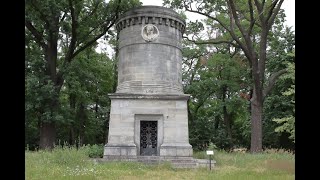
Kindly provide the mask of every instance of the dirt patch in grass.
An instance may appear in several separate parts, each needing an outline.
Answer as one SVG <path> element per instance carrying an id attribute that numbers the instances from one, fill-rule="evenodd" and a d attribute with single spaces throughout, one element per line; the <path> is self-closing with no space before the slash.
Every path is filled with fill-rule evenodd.
<path id="1" fill-rule="evenodd" d="M 290 173 L 294 173 L 295 171 L 295 167 L 294 162 L 289 161 L 285 160 L 266 160 L 265 162 L 268 169 L 284 171 L 286 171 Z"/>

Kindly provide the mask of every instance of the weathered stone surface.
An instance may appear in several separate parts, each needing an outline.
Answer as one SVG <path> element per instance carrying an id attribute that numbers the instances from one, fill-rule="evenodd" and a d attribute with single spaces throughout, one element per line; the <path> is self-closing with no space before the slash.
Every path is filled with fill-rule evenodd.
<path id="1" fill-rule="evenodd" d="M 104 152 L 104 158 L 109 159 L 115 159 L 132 158 L 140 156 L 140 136 L 140 127 L 141 121 L 157 121 L 156 150 L 156 156 L 163 157 L 192 157 L 192 147 L 189 142 L 187 103 L 189 96 L 183 93 L 182 85 L 181 64 L 182 59 L 181 48 L 181 40 L 185 25 L 185 22 L 181 19 L 177 13 L 170 9 L 156 6 L 144 6 L 129 11 L 123 14 L 117 22 L 116 27 L 119 31 L 119 43 L 118 84 L 116 93 L 108 94 L 111 100 L 111 106 L 109 127 L 108 144 L 106 144 Z"/>
<path id="2" fill-rule="evenodd" d="M 184 31 L 185 24 L 184 20 L 180 18 L 178 14 L 172 10 L 167 8 L 155 6 L 144 6 L 127 12 L 118 19 L 116 26 L 119 31 L 119 53 L 118 76 L 118 82 L 117 93 L 150 94 L 183 94 L 182 86 L 181 67 L 181 62 L 182 58 L 181 47 L 182 32 Z M 150 40 L 146 40 L 145 28 L 149 26 L 154 28 L 156 38 Z"/>
<path id="3" fill-rule="evenodd" d="M 118 97 L 116 99 L 112 99 L 111 103 L 115 102 L 122 107 L 121 112 L 115 116 L 110 116 L 115 118 L 110 118 L 109 138 L 108 143 L 128 143 L 135 144 L 137 148 L 137 155 L 139 155 L 140 149 L 140 120 L 158 121 L 158 140 L 157 138 L 158 146 L 158 155 L 162 156 L 192 156 L 192 148 L 189 143 L 188 132 L 188 127 L 187 106 L 185 105 L 181 105 L 181 102 L 187 104 L 187 99 L 182 100 L 174 98 L 172 99 L 167 99 L 164 95 L 164 99 L 159 98 L 162 96 L 157 95 L 157 98 L 147 98 L 137 99 L 135 94 L 129 100 L 128 93 L 123 100 Z M 119 113 L 119 109 L 111 108 L 111 114 L 115 113 Z M 170 145 L 168 146 L 170 147 L 162 146 L 164 144 Z M 169 108 L 171 111 L 169 114 Z M 179 146 L 178 151 L 177 146 Z"/>

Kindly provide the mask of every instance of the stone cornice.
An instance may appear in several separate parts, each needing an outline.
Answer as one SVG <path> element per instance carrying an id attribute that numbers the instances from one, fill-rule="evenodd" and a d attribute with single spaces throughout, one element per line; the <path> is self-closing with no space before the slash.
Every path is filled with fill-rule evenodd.
<path id="1" fill-rule="evenodd" d="M 110 99 L 146 99 L 163 100 L 187 100 L 191 97 L 190 96 L 189 94 L 154 94 L 150 95 L 144 94 L 136 94 L 118 93 L 110 93 L 108 95 Z"/>
<path id="2" fill-rule="evenodd" d="M 159 13 L 143 13 L 139 14 L 135 14 L 126 16 L 119 19 L 116 23 L 116 28 L 118 32 L 127 27 L 137 25 L 150 24 L 163 25 L 172 27 L 178 29 L 183 35 L 185 28 L 185 22 L 176 17 L 174 17 L 168 14 Z"/>

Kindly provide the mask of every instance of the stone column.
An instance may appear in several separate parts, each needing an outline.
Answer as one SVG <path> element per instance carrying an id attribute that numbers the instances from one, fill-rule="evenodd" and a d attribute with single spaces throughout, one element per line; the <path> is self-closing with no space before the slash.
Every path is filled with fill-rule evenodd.
<path id="1" fill-rule="evenodd" d="M 157 156 L 192 156 L 192 148 L 189 143 L 188 130 L 188 124 L 187 101 L 190 96 L 183 93 L 181 68 L 182 64 L 181 39 L 185 26 L 185 22 L 174 10 L 158 6 L 142 6 L 131 10 L 123 14 L 118 20 L 116 24 L 116 28 L 119 33 L 119 51 L 118 74 L 118 84 L 116 93 L 110 94 L 111 106 L 108 142 L 105 147 L 104 158 L 126 158 L 140 155 L 140 121 L 158 121 L 158 147 Z"/>

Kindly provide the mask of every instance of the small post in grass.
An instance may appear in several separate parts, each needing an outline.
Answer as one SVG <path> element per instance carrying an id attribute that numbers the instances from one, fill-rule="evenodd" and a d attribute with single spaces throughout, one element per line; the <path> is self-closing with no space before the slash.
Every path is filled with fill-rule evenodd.
<path id="1" fill-rule="evenodd" d="M 211 150 L 207 150 L 206 152 L 208 156 L 209 154 L 209 162 L 210 172 L 211 170 L 211 155 L 212 155 L 215 153 Z"/>

